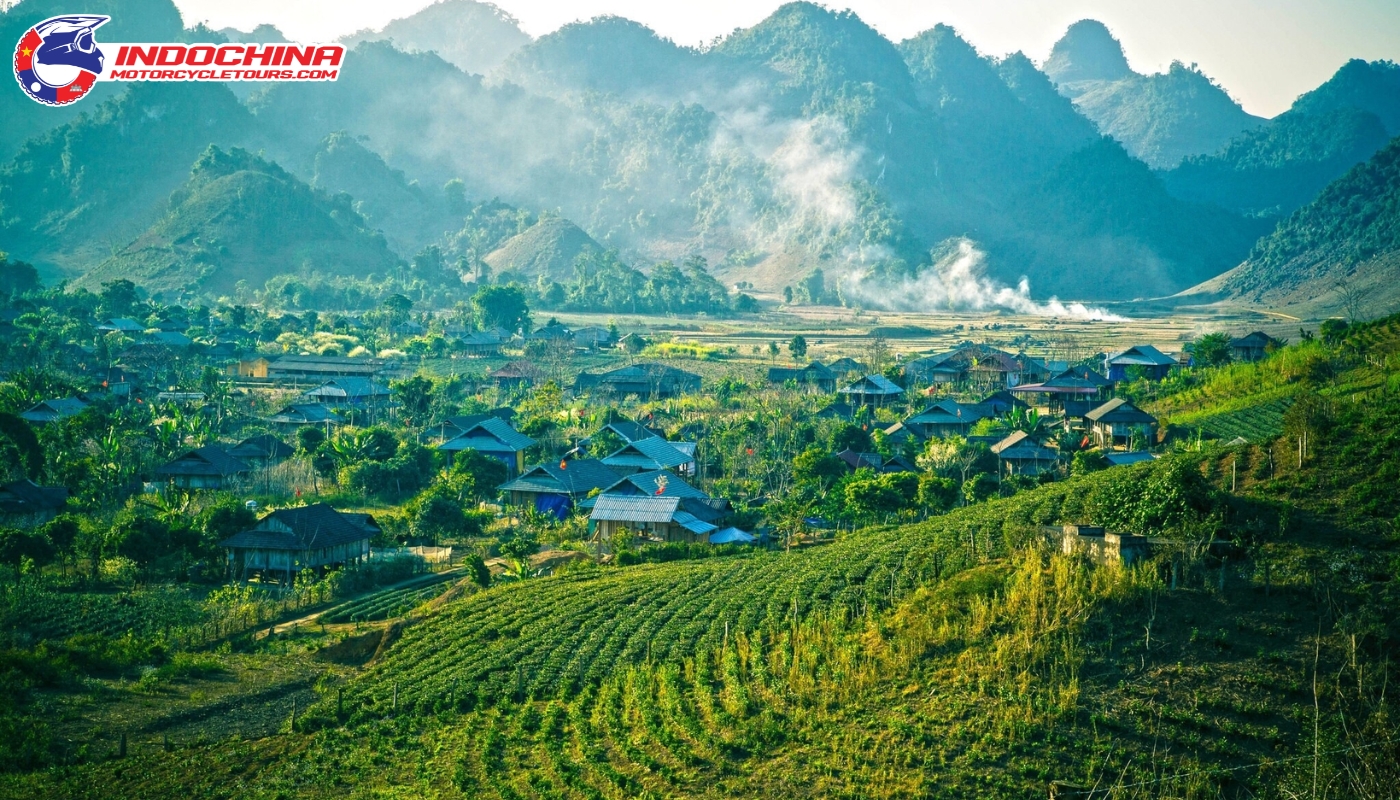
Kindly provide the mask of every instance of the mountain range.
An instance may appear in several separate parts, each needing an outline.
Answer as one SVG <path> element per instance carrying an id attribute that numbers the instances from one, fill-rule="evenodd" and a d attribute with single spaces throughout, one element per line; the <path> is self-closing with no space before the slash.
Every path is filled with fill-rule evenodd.
<path id="1" fill-rule="evenodd" d="M 121 269 L 156 288 L 190 269 L 189 285 L 214 294 L 236 284 L 221 273 L 246 267 L 240 236 L 278 255 L 238 278 L 258 288 L 276 272 L 382 276 L 434 245 L 453 269 L 567 278 L 574 258 L 585 249 L 613 249 L 637 267 L 703 254 L 722 279 L 776 292 L 820 268 L 831 280 L 858 273 L 866 287 L 917 279 L 950 240 L 976 243 L 984 287 L 1028 281 L 1033 294 L 1104 300 L 1168 295 L 1223 274 L 1256 253 L 1259 239 L 1400 132 L 1400 85 L 1395 64 L 1352 62 L 1274 121 L 1251 117 L 1205 74 L 1181 64 L 1160 75 L 1136 74 L 1105 25 L 1076 22 L 1041 69 L 1023 55 L 987 58 L 947 25 L 892 43 L 852 14 L 796 2 L 704 49 L 684 48 L 625 18 L 603 17 L 531 39 L 500 9 L 470 0 L 445 0 L 377 31 L 359 31 L 337 82 L 248 86 L 136 84 L 81 103 L 84 113 L 41 108 L 12 92 L 2 95 L 17 115 L 0 142 L 0 249 L 37 264 L 47 279 L 79 279 L 83 286 Z M 147 42 L 189 36 L 169 0 L 138 0 Z M 51 11 L 49 0 L 24 0 L 0 16 L 0 31 L 19 31 Z M 318 231 L 304 243 L 276 241 L 282 212 Z M 269 27 L 252 33 L 199 31 L 200 39 L 282 37 Z M 880 307 L 878 291 L 846 301 Z"/>

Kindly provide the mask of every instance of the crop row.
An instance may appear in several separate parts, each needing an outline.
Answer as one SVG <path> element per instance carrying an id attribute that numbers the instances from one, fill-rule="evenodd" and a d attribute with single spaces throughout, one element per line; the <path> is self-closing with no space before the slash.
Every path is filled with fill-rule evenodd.
<path id="1" fill-rule="evenodd" d="M 677 663 L 701 651 L 720 646 L 728 636 L 803 619 L 816 612 L 853 616 L 888 604 L 941 570 L 976 560 L 977 552 L 996 545 L 986 537 L 951 531 L 946 525 L 930 523 L 901 529 L 868 531 L 831 545 L 793 553 L 761 553 L 746 557 L 651 565 L 520 582 L 465 598 L 406 634 L 381 665 L 349 690 L 359 704 L 379 704 L 398 687 L 400 701 L 432 703 L 449 696 L 466 705 L 567 695 L 600 684 L 626 666 L 643 662 Z"/>
<path id="2" fill-rule="evenodd" d="M 330 624 L 336 624 L 360 621 L 377 621 L 401 616 L 416 607 L 442 594 L 447 588 L 451 576 L 446 576 L 431 581 L 375 594 L 340 605 L 323 615 L 320 621 Z"/>
<path id="3" fill-rule="evenodd" d="M 23 583 L 7 586 L 0 594 L 0 631 L 32 640 L 58 640 L 81 634 L 123 635 L 129 632 L 142 636 L 158 634 L 204 622 L 205 615 L 197 600 L 184 590 L 173 588 L 161 588 L 115 593 L 62 591 Z"/>
<path id="4" fill-rule="evenodd" d="M 1257 443 L 1273 439 L 1282 433 L 1284 415 L 1292 404 L 1292 398 L 1283 398 L 1257 406 L 1207 417 L 1199 423 L 1201 428 L 1215 436 L 1229 440 L 1240 436 L 1248 441 Z"/>

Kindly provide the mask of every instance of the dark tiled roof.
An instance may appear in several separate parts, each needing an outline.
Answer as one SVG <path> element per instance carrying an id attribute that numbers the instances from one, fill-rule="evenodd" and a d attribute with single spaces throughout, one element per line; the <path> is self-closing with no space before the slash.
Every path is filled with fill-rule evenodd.
<path id="1" fill-rule="evenodd" d="M 1231 341 L 1231 347 L 1242 348 L 1262 348 L 1266 347 L 1273 341 L 1271 337 L 1261 331 L 1255 331 L 1243 337 Z"/>
<path id="2" fill-rule="evenodd" d="M 904 421 L 904 425 L 919 424 L 936 424 L 940 425 L 957 424 L 971 424 L 991 415 L 979 405 L 971 404 L 962 404 L 954 400 L 949 399 L 932 404 L 916 415 Z"/>
<path id="3" fill-rule="evenodd" d="M 267 419 L 274 423 L 294 424 L 331 422 L 336 424 L 343 421 L 330 409 L 323 405 L 317 404 L 291 404 Z"/>
<path id="4" fill-rule="evenodd" d="M 1114 398 L 1095 408 L 1085 414 L 1085 418 L 1094 422 L 1121 423 L 1155 423 L 1157 419 L 1142 411 L 1128 401 L 1122 398 Z"/>
<path id="5" fill-rule="evenodd" d="M 230 476 L 250 471 L 248 465 L 230 454 L 221 447 L 214 445 L 208 445 L 186 453 L 157 469 L 157 474 L 170 476 L 185 475 L 207 475 Z"/>
<path id="6" fill-rule="evenodd" d="M 586 494 L 594 489 L 603 489 L 618 482 L 620 477 L 600 461 L 593 459 L 575 459 L 563 462 L 563 467 L 558 463 L 547 463 L 534 466 L 519 477 L 498 487 L 502 491 L 546 492 L 572 494 Z"/>
<path id="7" fill-rule="evenodd" d="M 229 450 L 228 454 L 241 459 L 249 458 L 260 459 L 283 459 L 291 457 L 296 452 L 293 448 L 271 434 L 263 434 L 245 439 Z"/>
<path id="8" fill-rule="evenodd" d="M 604 489 L 604 493 L 626 493 L 634 491 L 640 494 L 651 496 L 705 499 L 709 497 L 706 493 L 694 487 L 668 470 L 651 470 L 634 474 L 615 482 Z M 664 478 L 664 490 L 662 487 Z"/>
<path id="9" fill-rule="evenodd" d="M 658 437 L 633 441 L 604 459 L 602 463 L 613 466 L 638 467 L 644 469 L 654 469 L 660 467 L 676 467 L 693 461 L 693 455 L 682 452 L 671 443 Z"/>
<path id="10" fill-rule="evenodd" d="M 658 437 L 657 433 L 638 423 L 628 420 L 617 420 L 606 425 L 604 429 L 611 430 L 628 442 L 633 442 L 645 439 Z"/>
<path id="11" fill-rule="evenodd" d="M 991 451 L 1006 460 L 1054 460 L 1058 458 L 1058 452 L 1041 445 L 1033 439 L 1024 431 L 1016 431 L 991 447 Z"/>
<path id="12" fill-rule="evenodd" d="M 440 445 L 438 449 L 450 451 L 469 449 L 484 449 L 499 450 L 503 448 L 513 452 L 523 450 L 535 444 L 535 440 L 517 431 L 503 420 L 488 414 L 486 417 L 468 427 L 462 434 Z M 494 447 L 483 447 L 476 443 L 483 440 L 496 443 Z"/>
<path id="13" fill-rule="evenodd" d="M 346 515 L 323 503 L 275 511 L 265 517 L 252 529 L 239 533 L 219 543 L 224 548 L 252 548 L 286 550 L 310 550 L 330 547 L 371 538 L 374 529 L 373 520 L 366 515 Z"/>
<path id="14" fill-rule="evenodd" d="M 367 378 L 361 377 L 340 377 L 328 381 L 315 389 L 307 392 L 305 396 L 331 400 L 344 398 L 348 400 L 377 397 L 384 397 L 389 395 L 389 389 Z"/>
<path id="15" fill-rule="evenodd" d="M 846 449 L 835 455 L 853 469 L 868 468 L 879 471 L 884 466 L 884 459 L 877 453 L 858 453 L 849 449 Z"/>
<path id="16" fill-rule="evenodd" d="M 54 487 L 40 486 L 27 479 L 23 479 L 0 486 L 0 511 L 9 514 L 26 514 L 38 511 L 62 509 L 66 504 L 69 493 L 65 487 Z"/>
<path id="17" fill-rule="evenodd" d="M 1104 361 L 1109 364 L 1130 366 L 1134 365 L 1147 366 L 1173 365 L 1178 362 L 1162 353 L 1152 345 L 1139 345 L 1109 354 Z"/>

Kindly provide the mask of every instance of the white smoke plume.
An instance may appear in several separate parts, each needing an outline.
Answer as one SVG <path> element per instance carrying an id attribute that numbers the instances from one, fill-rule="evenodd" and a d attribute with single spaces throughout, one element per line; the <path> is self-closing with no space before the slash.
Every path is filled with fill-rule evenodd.
<path id="1" fill-rule="evenodd" d="M 868 270 L 857 270 L 846 277 L 841 287 L 845 295 L 869 307 L 890 311 L 981 310 L 1003 309 L 1026 315 L 1112 322 L 1128 322 L 1128 318 L 1077 302 L 1065 303 L 1053 297 L 1043 303 L 1031 298 L 1029 281 L 1023 277 L 1014 289 L 985 276 L 985 256 L 971 240 L 964 238 L 957 241 L 955 249 L 916 277 L 895 280 L 872 275 Z"/>
<path id="2" fill-rule="evenodd" d="M 723 205 L 726 220 L 752 247 L 780 250 L 797 241 L 810 243 L 840 239 L 858 216 L 858 204 L 853 185 L 862 151 L 850 145 L 847 132 L 839 120 L 824 116 L 802 119 L 775 118 L 768 106 L 736 103 L 719 114 L 720 121 L 711 144 L 712 164 L 743 164 L 732 172 L 728 196 L 715 199 Z"/>

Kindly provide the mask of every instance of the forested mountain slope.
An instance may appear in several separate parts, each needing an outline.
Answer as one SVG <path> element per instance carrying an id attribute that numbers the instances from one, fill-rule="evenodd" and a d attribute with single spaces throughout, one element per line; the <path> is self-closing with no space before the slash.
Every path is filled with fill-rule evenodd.
<path id="1" fill-rule="evenodd" d="M 1204 295 L 1275 306 L 1293 306 L 1355 318 L 1390 311 L 1400 300 L 1400 281 L 1395 280 L 1400 264 L 1400 137 L 1326 187 L 1313 202 L 1290 215 L 1272 234 L 1260 240 L 1244 264 L 1192 290 L 1187 295 Z"/>
<path id="2" fill-rule="evenodd" d="M 256 289 L 278 275 L 331 275 L 359 277 L 386 273 L 400 263 L 381 235 L 371 231 L 344 194 L 332 197 L 316 191 L 278 166 L 240 149 L 225 151 L 211 145 L 194 163 L 187 182 L 171 195 L 169 208 L 161 219 L 78 281 L 78 285 L 96 288 L 104 281 L 124 278 L 169 296 L 232 293 L 239 282 Z"/>
<path id="3" fill-rule="evenodd" d="M 1217 153 L 1188 157 L 1179 167 L 1162 175 L 1169 190 L 1181 198 L 1212 203 L 1252 216 L 1281 217 L 1312 201 L 1323 187 L 1382 148 L 1393 136 L 1400 135 L 1400 68 L 1391 62 L 1353 60 L 1344 65 L 1327 83 L 1299 97 L 1290 110 L 1257 129 L 1242 134 Z"/>

